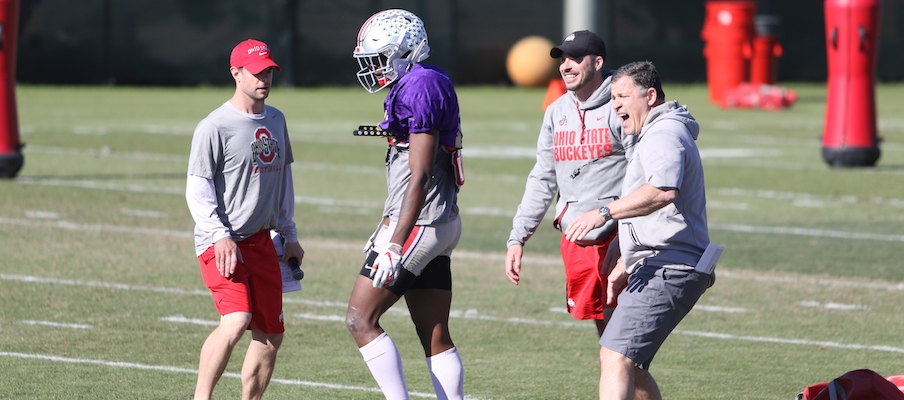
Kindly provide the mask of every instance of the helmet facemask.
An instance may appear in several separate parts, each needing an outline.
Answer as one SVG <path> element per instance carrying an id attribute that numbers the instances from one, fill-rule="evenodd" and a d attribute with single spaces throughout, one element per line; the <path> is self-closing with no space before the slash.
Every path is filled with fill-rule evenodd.
<path id="1" fill-rule="evenodd" d="M 398 56 L 393 62 L 389 62 L 390 57 L 395 55 L 395 51 L 388 51 L 388 55 L 383 53 L 371 54 L 355 54 L 355 57 L 358 62 L 360 68 L 356 75 L 360 83 L 369 93 L 374 93 L 400 78 L 396 68 L 398 65 Z"/>
<path id="2" fill-rule="evenodd" d="M 429 56 L 428 40 L 421 20 L 414 14 L 404 10 L 392 9 L 377 13 L 365 22 L 358 35 L 358 44 L 353 54 L 358 62 L 360 68 L 356 75 L 362 86 L 370 93 L 374 93 L 390 85 L 405 75 L 415 63 L 421 62 Z"/>

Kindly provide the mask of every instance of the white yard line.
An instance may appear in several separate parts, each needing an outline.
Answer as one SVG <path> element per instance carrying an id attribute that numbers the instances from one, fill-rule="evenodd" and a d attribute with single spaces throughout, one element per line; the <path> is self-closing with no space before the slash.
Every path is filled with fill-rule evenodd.
<path id="1" fill-rule="evenodd" d="M 123 233 L 145 235 L 178 237 L 189 238 L 193 237 L 193 233 L 189 231 L 137 227 L 117 225 L 99 224 L 84 224 L 61 220 L 38 219 L 9 218 L 0 216 L 0 225 L 11 225 L 29 227 L 49 228 L 76 231 L 107 232 L 114 233 Z"/>
<path id="2" fill-rule="evenodd" d="M 895 292 L 904 291 L 904 282 L 894 282 L 862 281 L 854 280 L 850 278 L 828 278 L 810 277 L 803 275 L 781 275 L 775 274 L 763 275 L 758 272 L 744 272 L 731 269 L 717 269 L 717 278 L 737 279 L 752 282 L 760 282 L 774 284 L 792 284 L 801 285 L 807 287 L 830 287 L 873 290 L 881 290 Z"/>
<path id="3" fill-rule="evenodd" d="M 218 326 L 220 321 L 216 320 L 207 320 L 196 318 L 191 318 L 180 315 L 176 315 L 174 316 L 168 316 L 160 318 L 161 321 L 168 322 L 206 326 Z"/>
<path id="4" fill-rule="evenodd" d="M 828 303 L 822 303 L 818 301 L 814 300 L 806 300 L 798 303 L 801 307 L 818 308 L 822 308 L 830 310 L 842 310 L 846 311 L 851 310 L 855 311 L 864 310 L 868 310 L 868 306 L 857 304 L 846 304 L 830 302 Z"/>
<path id="5" fill-rule="evenodd" d="M 42 284 L 55 284 L 137 291 L 148 291 L 169 294 L 200 296 L 210 296 L 206 290 L 190 290 L 175 288 L 145 286 L 106 282 L 70 280 L 21 275 L 0 274 L 0 280 L 4 280 Z M 842 343 L 771 337 L 759 337 L 711 332 L 688 331 L 676 330 L 675 333 L 694 336 L 699 336 L 727 340 L 765 342 L 794 345 L 830 347 L 844 349 L 871 350 L 887 352 L 904 353 L 904 349 L 890 346 Z M 465 310 L 453 310 L 450 314 L 451 318 L 526 325 L 587 328 L 587 321 L 557 321 L 511 317 L 500 317 L 482 313 L 474 308 Z M 854 286 L 895 291 L 904 290 L 901 284 L 875 284 L 851 282 L 839 280 L 819 279 L 819 283 L 850 287 Z M 320 307 L 346 308 L 346 303 L 342 302 L 302 299 L 287 297 L 284 302 L 290 304 L 303 304 Z M 332 322 L 344 322 L 344 316 L 329 314 L 298 313 L 293 315 L 299 318 Z M 168 316 L 161 319 L 168 322 L 208 325 L 217 322 L 178 316 Z M 694 308 L 701 311 L 740 312 L 744 310 L 729 308 L 709 309 L 703 304 Z M 802 284 L 806 279 L 788 277 L 784 279 L 779 278 L 773 282 Z M 746 274 L 733 274 L 722 270 L 719 277 L 738 277 L 747 280 L 751 277 Z M 406 310 L 392 308 L 393 314 L 406 315 Z M 758 280 L 765 280 L 769 277 L 762 277 Z"/>
<path id="6" fill-rule="evenodd" d="M 127 208 L 122 208 L 120 212 L 124 215 L 139 217 L 143 218 L 162 219 L 167 216 L 166 212 L 154 210 L 133 209 Z"/>
<path id="7" fill-rule="evenodd" d="M 722 196 L 742 197 L 746 199 L 755 198 L 788 201 L 794 203 L 828 203 L 851 204 L 883 205 L 898 208 L 904 208 L 904 199 L 896 198 L 886 198 L 875 196 L 868 196 L 850 195 L 836 196 L 794 192 L 767 190 L 758 190 L 738 188 L 723 188 L 708 188 L 707 192 L 715 195 Z"/>
<path id="8" fill-rule="evenodd" d="M 869 345 L 800 339 L 739 335 L 711 332 L 674 330 L 673 333 L 683 335 L 723 340 L 749 342 L 756 342 L 813 347 L 834 348 L 846 350 L 864 350 L 897 353 L 904 353 L 904 348 L 880 345 Z M 587 321 L 552 321 L 518 318 L 499 318 L 475 314 L 469 315 L 452 315 L 453 318 L 471 319 L 475 320 L 541 326 L 554 326 L 570 328 L 586 328 L 590 326 Z M 294 317 L 308 320 L 332 322 L 344 322 L 345 316 L 341 315 L 298 313 Z M 209 321 L 182 319 L 175 317 L 167 317 L 163 319 L 171 322 L 190 323 L 202 325 L 216 325 L 217 321 L 209 320 Z"/>
<path id="9" fill-rule="evenodd" d="M 724 224 L 714 223 L 709 225 L 710 230 L 717 230 L 741 233 L 787 235 L 843 239 L 866 240 L 889 242 L 904 242 L 904 235 L 883 234 L 864 232 L 857 232 L 777 226 L 760 226 L 741 224 Z M 140 234 L 145 235 L 181 237 L 191 238 L 193 232 L 164 229 L 136 227 L 104 224 L 84 224 L 62 220 L 55 220 L 43 218 L 13 218 L 0 216 L 0 225 L 10 225 L 51 228 L 67 230 Z M 497 215 L 492 210 L 486 209 L 479 210 L 471 209 L 462 209 L 462 214 L 489 215 Z M 311 201 L 310 197 L 301 199 Z"/>
<path id="10" fill-rule="evenodd" d="M 177 155 L 161 153 L 133 152 L 127 152 L 117 151 L 107 147 L 96 149 L 86 149 L 66 147 L 37 145 L 28 147 L 29 151 L 50 154 L 74 155 L 96 157 L 100 156 L 142 161 L 166 161 L 183 162 L 187 161 L 187 155 Z M 463 149 L 465 158 L 484 159 L 536 159 L 536 147 L 526 146 L 491 146 L 468 146 Z M 724 158 L 747 158 L 778 157 L 782 154 L 780 150 L 743 147 L 739 148 L 700 148 L 701 158 L 705 159 Z M 86 127 L 75 133 L 84 134 L 107 134 L 105 130 L 94 127 Z M 369 171 L 383 172 L 382 168 L 375 168 Z M 337 165 L 329 169 L 343 168 Z M 185 131 L 190 134 L 191 130 Z"/>
<path id="11" fill-rule="evenodd" d="M 90 325 L 82 324 L 62 323 L 47 321 L 23 320 L 22 323 L 29 325 L 37 325 L 53 327 L 61 328 L 78 329 L 89 329 L 94 328 Z"/>
<path id="12" fill-rule="evenodd" d="M 750 197 L 791 201 L 800 206 L 824 208 L 835 207 L 841 204 L 865 203 L 900 208 L 904 208 L 904 199 L 875 197 L 841 196 L 835 197 L 814 195 L 805 193 L 783 192 L 763 190 L 751 190 L 735 188 L 718 188 L 712 190 L 716 195 Z M 877 234 L 866 232 L 855 232 L 776 226 L 758 226 L 743 224 L 724 224 L 712 223 L 709 227 L 713 230 L 758 234 L 779 234 L 801 236 L 900 242 L 904 240 L 904 235 Z M 32 179 L 22 176 L 19 183 L 51 186 L 74 187 L 85 189 L 178 195 L 184 195 L 184 188 L 112 183 L 87 180 Z M 355 210 L 359 212 L 363 209 L 378 210 L 383 207 L 382 202 L 372 201 L 348 200 L 298 195 L 295 199 L 296 203 L 314 205 L 324 207 L 341 207 Z M 507 218 L 513 216 L 514 210 L 489 207 L 461 207 L 462 215 L 475 215 Z M 709 205 L 714 208 L 743 209 L 747 207 L 746 203 L 738 203 L 714 201 Z M 0 223 L 22 225 L 28 223 L 12 218 L 0 218 Z M 95 230 L 105 230 L 118 229 L 111 226 L 98 224 L 87 226 Z M 58 228 L 66 229 L 63 222 L 59 222 Z M 40 211 L 47 215 L 52 211 Z M 150 234 L 156 230 L 144 230 Z"/>
<path id="13" fill-rule="evenodd" d="M 836 196 L 766 190 L 754 190 L 738 188 L 712 188 L 708 190 L 713 198 L 707 203 L 710 208 L 745 210 L 750 206 L 745 202 L 735 202 L 725 201 L 718 197 L 732 197 L 755 198 L 787 201 L 800 207 L 821 208 L 836 208 L 846 204 L 864 204 L 897 208 L 904 208 L 904 199 L 873 196 L 856 196 L 852 195 Z M 184 196 L 184 187 L 128 184 L 89 180 L 46 179 L 42 178 L 19 177 L 17 183 L 46 186 L 70 187 L 93 190 L 102 190 L 126 192 L 160 194 Z M 341 199 L 298 195 L 295 199 L 296 203 L 330 207 L 345 207 L 349 208 L 378 210 L 383 207 L 382 201 L 345 200 Z M 461 212 L 465 215 L 475 215 L 505 217 L 509 218 L 514 216 L 514 209 L 478 206 L 463 206 Z M 369 167 L 346 167 L 338 166 L 332 167 L 322 164 L 312 164 L 315 170 L 331 168 L 336 169 L 349 168 L 356 173 L 371 171 Z M 301 163 L 302 168 L 309 164 Z M 505 175 L 503 179 L 512 179 Z"/>
<path id="14" fill-rule="evenodd" d="M 904 242 L 904 235 L 897 235 L 842 231 L 793 227 L 771 226 L 758 226 L 742 224 L 716 224 L 709 224 L 709 230 L 718 230 L 742 233 L 767 234 L 792 235 L 796 236 L 817 237 L 843 239 L 866 240 L 893 242 Z"/>
<path id="15" fill-rule="evenodd" d="M 126 362 L 63 357 L 48 355 L 0 351 L 0 357 L 4 357 L 39 360 L 58 363 L 85 364 L 119 368 L 181 373 L 197 375 L 198 370 L 162 365 L 154 365 Z M 277 383 L 289 385 L 315 387 L 340 390 L 380 393 L 380 389 L 376 388 L 307 381 L 292 379 L 272 378 L 270 383 Z M 410 396 L 422 398 L 436 398 L 432 393 L 410 392 Z M 240 374 L 227 372 L 221 376 L 240 379 Z"/>
<path id="16" fill-rule="evenodd" d="M 867 350 L 883 352 L 900 353 L 904 353 L 904 348 L 880 345 L 868 345 L 845 343 L 822 341 L 815 341 L 799 339 L 793 339 L 736 335 L 710 332 L 688 331 L 676 330 L 672 333 L 708 338 L 739 341 L 758 342 L 792 345 L 797 345 L 854 350 Z"/>

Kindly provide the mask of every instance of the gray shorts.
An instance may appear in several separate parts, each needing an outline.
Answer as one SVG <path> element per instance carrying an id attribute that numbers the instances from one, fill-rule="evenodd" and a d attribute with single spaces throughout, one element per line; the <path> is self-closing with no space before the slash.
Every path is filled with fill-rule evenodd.
<path id="1" fill-rule="evenodd" d="M 402 266 L 418 277 L 426 266 L 434 259 L 441 256 L 449 257 L 458 244 L 462 229 L 460 217 L 456 217 L 451 221 L 429 225 L 416 225 L 404 245 L 404 252 L 402 256 Z M 380 224 L 372 238 L 372 250 L 379 250 L 390 240 L 394 232 L 397 221 L 390 221 L 388 225 Z"/>
<path id="2" fill-rule="evenodd" d="M 403 246 L 402 268 L 398 276 L 386 288 L 399 297 L 403 296 L 409 289 L 423 289 L 452 290 L 451 263 L 450 257 L 452 252 L 457 245 L 461 234 L 461 220 L 457 216 L 452 220 L 447 222 L 415 227 Z M 377 251 L 382 248 L 390 240 L 396 225 L 396 221 L 390 221 L 388 225 L 380 224 L 366 246 L 365 251 L 368 255 L 359 273 L 362 277 L 370 277 L 372 265 L 378 256 Z"/>
<path id="3" fill-rule="evenodd" d="M 642 369 L 648 369 L 652 360 L 667 337 L 692 308 L 714 280 L 714 276 L 691 270 L 682 270 L 647 266 L 639 269 L 629 277 L 628 284 L 618 298 L 618 303 L 599 342 L 601 346 L 626 356 Z"/>

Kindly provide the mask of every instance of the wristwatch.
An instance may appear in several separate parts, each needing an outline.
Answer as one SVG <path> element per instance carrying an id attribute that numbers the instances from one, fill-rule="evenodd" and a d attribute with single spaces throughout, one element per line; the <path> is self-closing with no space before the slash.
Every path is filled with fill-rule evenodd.
<path id="1" fill-rule="evenodd" d="M 608 222 L 609 221 L 613 219 L 607 206 L 601 206 L 598 211 L 600 216 L 604 218 L 604 221 Z"/>

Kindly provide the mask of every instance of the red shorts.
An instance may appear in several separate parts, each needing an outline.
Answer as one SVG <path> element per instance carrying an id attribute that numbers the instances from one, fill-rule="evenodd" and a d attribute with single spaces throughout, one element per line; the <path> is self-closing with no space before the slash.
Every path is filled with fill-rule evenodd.
<path id="1" fill-rule="evenodd" d="M 243 262 L 237 262 L 235 273 L 227 279 L 220 274 L 216 266 L 214 246 L 209 247 L 199 258 L 201 273 L 204 282 L 210 290 L 218 312 L 222 315 L 238 312 L 248 312 L 252 314 L 251 324 L 267 334 L 284 333 L 282 306 L 282 281 L 278 258 L 268 230 L 263 230 L 237 243 Z"/>
<path id="2" fill-rule="evenodd" d="M 618 234 L 612 234 L 609 238 L 602 240 L 599 244 L 583 246 L 567 240 L 563 234 L 560 244 L 560 250 L 564 264 L 566 276 L 566 288 L 567 310 L 576 320 L 604 320 L 604 309 L 614 308 L 616 304 L 606 304 L 607 275 L 609 271 L 600 271 L 610 244 L 618 245 L 616 239 Z"/>

